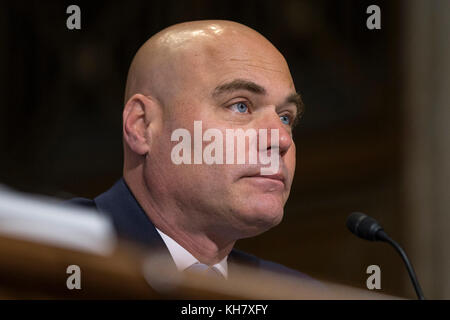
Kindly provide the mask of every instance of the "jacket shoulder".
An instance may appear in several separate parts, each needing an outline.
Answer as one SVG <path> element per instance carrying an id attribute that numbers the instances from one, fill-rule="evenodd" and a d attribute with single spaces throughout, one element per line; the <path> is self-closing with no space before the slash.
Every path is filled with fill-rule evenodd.
<path id="1" fill-rule="evenodd" d="M 296 270 L 287 267 L 281 264 L 259 258 L 251 254 L 235 249 L 232 252 L 233 259 L 235 262 L 249 266 L 257 267 L 259 270 L 271 272 L 278 273 L 295 277 L 305 280 L 318 281 L 308 275 Z"/>

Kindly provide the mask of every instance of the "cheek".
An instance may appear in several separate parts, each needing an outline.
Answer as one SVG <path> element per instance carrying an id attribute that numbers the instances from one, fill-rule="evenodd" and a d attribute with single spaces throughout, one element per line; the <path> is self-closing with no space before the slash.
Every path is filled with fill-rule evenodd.
<path id="1" fill-rule="evenodd" d="M 294 176 L 296 165 L 296 149 L 294 144 L 292 144 L 288 151 L 285 155 L 283 161 L 284 159 L 284 164 L 286 168 L 288 177 L 289 177 L 289 189 L 292 184 Z"/>
<path id="2" fill-rule="evenodd" d="M 285 158 L 285 162 L 286 166 L 289 171 L 289 173 L 294 173 L 296 165 L 296 147 L 294 141 L 286 154 Z"/>

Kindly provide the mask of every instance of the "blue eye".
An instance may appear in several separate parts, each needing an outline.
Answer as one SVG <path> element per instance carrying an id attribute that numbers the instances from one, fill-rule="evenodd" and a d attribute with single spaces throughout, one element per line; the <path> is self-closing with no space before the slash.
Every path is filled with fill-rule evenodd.
<path id="1" fill-rule="evenodd" d="M 248 112 L 248 107 L 245 103 L 240 102 L 233 104 L 231 107 L 231 109 L 240 113 L 244 113 Z"/>
<path id="2" fill-rule="evenodd" d="M 289 116 L 285 115 L 281 116 L 280 115 L 280 120 L 281 120 L 283 124 L 289 125 L 290 124 L 290 120 Z"/>

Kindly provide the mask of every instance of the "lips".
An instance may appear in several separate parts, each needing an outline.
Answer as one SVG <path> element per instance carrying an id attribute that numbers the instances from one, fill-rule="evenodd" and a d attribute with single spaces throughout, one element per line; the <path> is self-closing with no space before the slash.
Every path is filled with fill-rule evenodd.
<path id="1" fill-rule="evenodd" d="M 270 179 L 276 180 L 280 181 L 284 183 L 285 181 L 284 176 L 282 174 L 276 173 L 278 174 L 268 175 L 262 175 L 260 174 L 252 176 L 250 177 L 258 177 Z"/>
<path id="2" fill-rule="evenodd" d="M 285 184 L 285 179 L 284 175 L 280 173 L 269 175 L 263 175 L 259 173 L 257 174 L 245 176 L 242 178 L 248 178 L 263 179 L 267 179 L 267 181 L 271 181 L 279 183 L 281 182 L 284 186 Z"/>

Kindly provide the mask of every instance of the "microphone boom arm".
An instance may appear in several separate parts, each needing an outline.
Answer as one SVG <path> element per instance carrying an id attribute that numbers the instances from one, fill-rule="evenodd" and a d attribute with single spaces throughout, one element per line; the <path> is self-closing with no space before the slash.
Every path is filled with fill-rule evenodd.
<path id="1" fill-rule="evenodd" d="M 384 230 L 379 230 L 377 233 L 377 239 L 380 241 L 386 242 L 393 246 L 398 253 L 399 253 L 402 258 L 403 262 L 404 262 L 409 274 L 409 276 L 412 282 L 416 293 L 419 300 L 425 300 L 422 290 L 413 267 L 408 258 L 405 251 L 403 249 L 398 243 L 388 236 Z"/>

